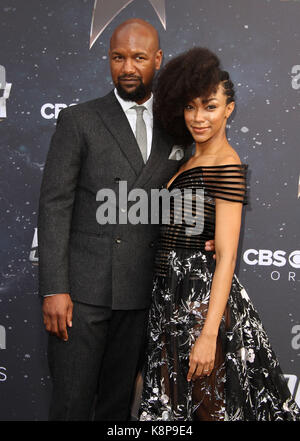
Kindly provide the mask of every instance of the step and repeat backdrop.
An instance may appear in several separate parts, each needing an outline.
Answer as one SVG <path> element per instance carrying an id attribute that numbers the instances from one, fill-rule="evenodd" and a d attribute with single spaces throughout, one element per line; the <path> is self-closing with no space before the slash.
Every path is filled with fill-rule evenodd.
<path id="1" fill-rule="evenodd" d="M 38 287 L 38 262 L 37 219 L 39 193 L 45 160 L 60 109 L 104 95 L 113 88 L 108 61 L 109 38 L 116 25 L 131 17 L 142 17 L 158 28 L 165 61 L 194 46 L 205 46 L 216 52 L 235 83 L 238 106 L 228 126 L 229 140 L 244 162 L 249 164 L 249 190 L 250 204 L 246 209 L 241 235 L 237 273 L 260 314 L 293 395 L 300 406 L 300 294 L 299 290 L 300 270 L 299 215 L 300 175 L 299 134 L 300 112 L 300 0 L 113 0 L 0 0 L 0 209 L 1 222 L 0 241 L 0 420 L 46 420 L 51 389 L 46 353 L 47 337 L 43 325 Z"/>

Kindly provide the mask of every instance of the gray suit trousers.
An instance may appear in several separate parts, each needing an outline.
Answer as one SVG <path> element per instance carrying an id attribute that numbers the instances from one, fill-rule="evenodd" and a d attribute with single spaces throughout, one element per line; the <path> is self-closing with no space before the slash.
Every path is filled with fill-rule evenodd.
<path id="1" fill-rule="evenodd" d="M 123 421 L 130 420 L 131 407 L 136 377 L 143 364 L 143 353 L 145 345 L 148 310 L 112 310 L 107 307 L 97 306 L 74 302 L 73 317 L 73 327 L 68 329 L 69 340 L 65 342 L 52 335 L 49 335 L 48 349 L 48 358 L 50 371 L 53 382 L 53 389 L 50 407 L 49 420 L 57 421 L 80 420 Z"/>

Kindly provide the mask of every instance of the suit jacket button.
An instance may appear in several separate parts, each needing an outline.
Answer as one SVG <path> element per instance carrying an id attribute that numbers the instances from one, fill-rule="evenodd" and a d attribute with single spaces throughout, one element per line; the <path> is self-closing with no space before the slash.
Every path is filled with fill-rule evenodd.
<path id="1" fill-rule="evenodd" d="M 154 246 L 154 242 L 150 242 L 149 247 L 153 248 Z"/>
<path id="2" fill-rule="evenodd" d="M 120 242 L 121 244 L 121 239 L 120 238 L 116 238 L 115 241 L 115 242 L 119 244 Z"/>

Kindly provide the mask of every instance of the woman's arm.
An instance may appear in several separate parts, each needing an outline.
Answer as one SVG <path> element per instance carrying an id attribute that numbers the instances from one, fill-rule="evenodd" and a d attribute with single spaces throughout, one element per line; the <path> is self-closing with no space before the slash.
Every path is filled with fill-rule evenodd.
<path id="1" fill-rule="evenodd" d="M 241 222 L 242 208 L 242 203 L 226 201 L 221 199 L 216 198 L 215 248 L 216 260 L 216 267 L 213 278 L 207 315 L 201 334 L 196 341 L 191 351 L 190 358 L 190 367 L 187 377 L 188 381 L 195 379 L 202 375 L 209 375 L 214 366 L 217 338 L 220 324 L 228 299 L 236 263 L 237 250 L 238 246 Z"/>
<path id="2" fill-rule="evenodd" d="M 216 222 L 215 237 L 216 267 L 213 278 L 211 289 L 209 306 L 207 315 L 202 332 L 203 333 L 217 337 L 220 323 L 226 306 L 231 286 L 236 263 L 236 258 L 240 232 L 242 208 L 242 203 L 230 202 L 219 199 L 216 199 Z"/>

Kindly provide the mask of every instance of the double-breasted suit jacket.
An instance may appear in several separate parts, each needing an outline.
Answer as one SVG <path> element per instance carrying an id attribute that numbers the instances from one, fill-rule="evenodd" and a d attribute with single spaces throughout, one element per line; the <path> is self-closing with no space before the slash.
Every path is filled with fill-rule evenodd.
<path id="1" fill-rule="evenodd" d="M 119 181 L 127 181 L 128 192 L 135 188 L 144 189 L 149 196 L 151 189 L 159 189 L 168 182 L 188 156 L 188 148 L 181 160 L 168 159 L 174 145 L 171 138 L 165 134 L 154 120 L 151 154 L 144 165 L 139 148 L 126 116 L 112 90 L 106 96 L 62 110 L 59 115 L 56 130 L 52 138 L 45 166 L 41 188 L 38 221 L 39 267 L 39 288 L 41 296 L 57 293 L 70 293 L 73 300 L 95 305 L 110 306 L 114 309 L 140 309 L 148 307 L 150 302 L 155 246 L 159 231 L 159 225 L 143 224 L 110 224 L 100 225 L 96 218 L 96 212 L 102 202 L 96 201 L 96 194 L 101 189 L 112 189 L 116 194 L 116 210 L 118 211 Z"/>

